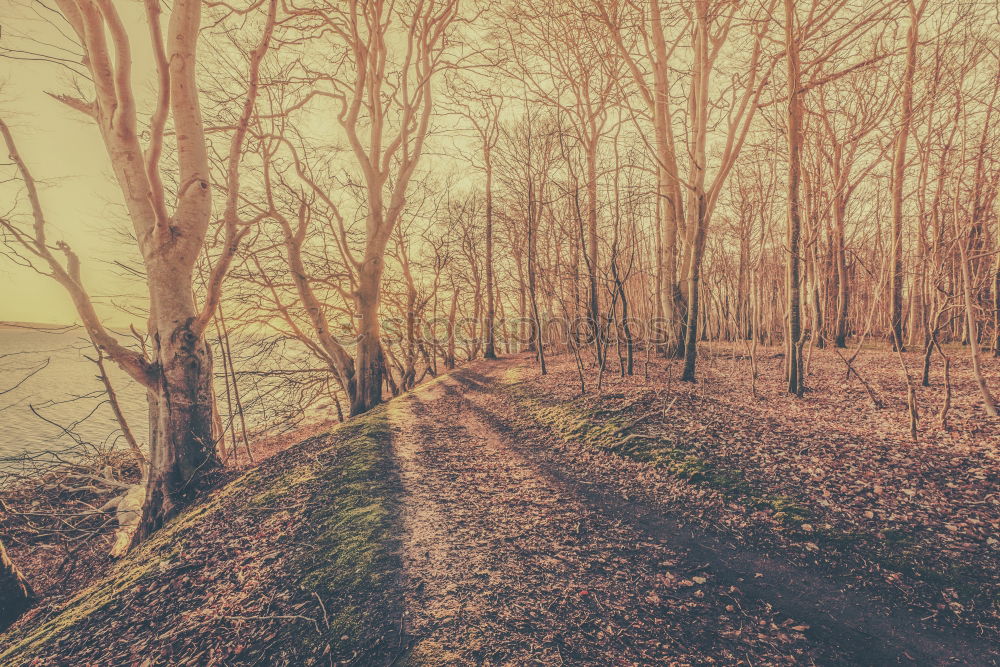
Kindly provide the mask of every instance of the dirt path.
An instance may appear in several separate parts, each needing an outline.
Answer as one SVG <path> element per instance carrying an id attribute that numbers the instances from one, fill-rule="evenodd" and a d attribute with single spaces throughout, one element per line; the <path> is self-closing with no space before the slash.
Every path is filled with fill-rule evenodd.
<path id="1" fill-rule="evenodd" d="M 413 639 L 412 656 L 414 664 L 539 664 L 566 665 L 697 664 L 993 664 L 986 647 L 973 640 L 935 634 L 905 610 L 886 610 L 860 593 L 842 590 L 837 582 L 706 532 L 680 525 L 659 509 L 635 501 L 610 478 L 593 479 L 587 471 L 554 454 L 545 432 L 524 425 L 493 388 L 497 377 L 509 363 L 476 364 L 424 386 L 393 405 L 391 418 L 403 492 L 404 566 L 406 577 L 406 632 Z"/>

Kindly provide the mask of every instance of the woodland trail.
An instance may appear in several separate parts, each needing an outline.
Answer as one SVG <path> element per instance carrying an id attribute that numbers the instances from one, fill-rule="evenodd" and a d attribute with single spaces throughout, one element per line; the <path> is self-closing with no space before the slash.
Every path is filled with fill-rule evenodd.
<path id="1" fill-rule="evenodd" d="M 499 390 L 499 377 L 517 361 L 477 362 L 431 382 L 392 404 L 393 444 L 401 481 L 405 602 L 404 631 L 410 639 L 413 664 L 618 665 L 647 664 L 997 664 L 996 648 L 981 639 L 930 628 L 906 608 L 891 608 L 829 576 L 740 544 L 726 535 L 684 525 L 664 509 L 635 500 L 615 474 L 596 473 L 550 447 L 552 435 L 521 418 Z"/>

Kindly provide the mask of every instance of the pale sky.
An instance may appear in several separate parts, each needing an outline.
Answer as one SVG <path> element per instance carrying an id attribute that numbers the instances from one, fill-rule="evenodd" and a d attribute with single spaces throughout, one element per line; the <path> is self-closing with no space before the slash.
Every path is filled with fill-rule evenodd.
<path id="1" fill-rule="evenodd" d="M 41 187 L 42 202 L 49 221 L 50 240 L 66 239 L 81 258 L 85 284 L 103 316 L 113 326 L 140 322 L 109 305 L 111 299 L 127 293 L 142 296 L 142 284 L 121 278 L 110 263 L 137 251 L 115 235 L 115 230 L 128 227 L 120 191 L 111 171 L 107 153 L 96 126 L 89 119 L 48 96 L 45 91 L 74 93 L 73 77 L 67 69 L 50 63 L 11 60 L 0 57 L 0 113 L 11 127 L 23 157 Z M 0 257 L 0 321 L 27 321 L 62 324 L 79 321 L 72 304 L 62 287 L 50 279 Z M 37 14 L 35 0 L 0 0 L 0 49 L 24 49 L 73 57 L 53 47 L 68 47 L 77 52 L 79 48 L 52 26 L 50 13 Z M 133 83 L 140 110 L 149 108 L 155 97 L 155 75 L 141 3 L 125 2 L 118 5 L 132 37 Z M 20 183 L 0 183 L 0 216 L 9 214 L 20 192 L 16 210 L 26 219 L 30 214 Z M 3 167 L 0 181 L 14 174 L 9 165 Z M 457 118 L 437 119 L 436 124 L 459 123 Z M 63 24 L 64 34 L 71 34 L 71 29 Z"/>
<path id="2" fill-rule="evenodd" d="M 84 281 L 98 305 L 113 325 L 127 322 L 128 318 L 103 304 L 137 286 L 119 277 L 109 262 L 129 252 L 113 231 L 124 223 L 120 192 L 113 180 L 107 154 L 96 126 L 87 118 L 49 97 L 45 91 L 73 93 L 72 78 L 66 69 L 47 63 L 0 59 L 0 113 L 9 124 L 23 156 L 41 189 L 42 204 L 48 216 L 50 238 L 67 240 L 81 258 Z M 79 321 L 65 290 L 52 280 L 0 257 L 0 320 L 64 323 Z M 65 47 L 71 44 L 19 0 L 0 0 L 0 47 L 25 48 L 27 37 Z M 140 32 L 133 40 L 136 95 L 142 97 L 148 90 L 149 57 L 140 47 L 145 43 Z M 20 184 L 0 184 L 0 215 L 8 215 L 18 196 L 17 210 L 21 215 L 29 213 Z M 141 3 L 122 3 L 122 10 L 132 27 L 145 28 L 135 10 Z M 13 174 L 4 159 L 3 179 Z"/>

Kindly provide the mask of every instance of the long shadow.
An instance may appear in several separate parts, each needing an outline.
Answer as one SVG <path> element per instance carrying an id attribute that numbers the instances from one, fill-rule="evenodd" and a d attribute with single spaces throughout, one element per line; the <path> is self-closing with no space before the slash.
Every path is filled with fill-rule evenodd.
<path id="1" fill-rule="evenodd" d="M 819 568 L 804 567 L 736 540 L 733 534 L 692 526 L 664 513 L 662 507 L 624 498 L 615 486 L 595 479 L 582 479 L 567 466 L 539 457 L 533 444 L 539 437 L 474 402 L 447 382 L 441 386 L 460 399 L 477 416 L 506 437 L 509 445 L 534 461 L 543 473 L 571 490 L 591 508 L 630 524 L 654 539 L 663 539 L 687 552 L 688 560 L 698 564 L 708 563 L 719 582 L 737 587 L 749 598 L 768 602 L 783 614 L 810 626 L 805 635 L 816 642 L 826 664 L 877 665 L 900 664 L 942 665 L 999 665 L 998 646 L 965 632 L 927 627 L 916 614 L 904 607 L 887 604 L 864 592 L 847 588 L 849 581 L 833 577 Z M 450 376 L 468 390 L 489 393 L 495 389 L 494 379 L 465 367 Z"/>

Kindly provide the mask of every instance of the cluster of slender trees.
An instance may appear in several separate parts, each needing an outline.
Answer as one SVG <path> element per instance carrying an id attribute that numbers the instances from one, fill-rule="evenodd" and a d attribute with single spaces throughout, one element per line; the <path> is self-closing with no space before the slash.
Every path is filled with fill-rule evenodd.
<path id="1" fill-rule="evenodd" d="M 604 369 L 613 349 L 625 374 L 638 350 L 683 360 L 683 379 L 695 382 L 700 341 L 744 339 L 784 345 L 788 391 L 803 393 L 803 349 L 881 337 L 888 349 L 918 348 L 929 362 L 951 340 L 967 343 L 988 413 L 997 411 L 978 366 L 984 349 L 1000 356 L 1000 222 L 998 218 L 1000 49 L 995 2 L 930 0 L 521 0 L 317 0 L 303 4 L 256 0 L 238 5 L 175 0 L 165 15 L 158 0 L 144 0 L 144 27 L 127 24 L 111 0 L 56 0 L 60 18 L 83 58 L 72 64 L 84 92 L 52 94 L 55 100 L 90 118 L 105 144 L 141 259 L 134 272 L 147 284 L 147 325 L 139 347 L 107 328 L 86 287 L 86 263 L 47 225 L 44 198 L 34 180 L 46 165 L 28 165 L 17 152 L 16 129 L 0 122 L 13 174 L 26 191 L 26 208 L 0 219 L 9 249 L 65 286 L 94 345 L 148 391 L 151 418 L 145 510 L 135 541 L 141 540 L 188 503 L 238 434 L 233 412 L 249 379 L 271 372 L 299 395 L 299 409 L 328 398 L 342 417 L 357 414 L 463 360 L 533 349 L 544 373 L 546 354 L 566 352 Z M 139 48 L 154 56 L 155 81 L 137 81 L 130 64 Z M 231 336 L 243 340 L 255 353 L 234 353 Z M 152 87 L 152 100 L 134 92 Z"/>

